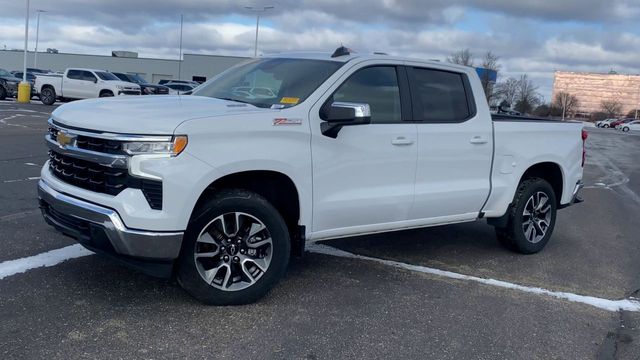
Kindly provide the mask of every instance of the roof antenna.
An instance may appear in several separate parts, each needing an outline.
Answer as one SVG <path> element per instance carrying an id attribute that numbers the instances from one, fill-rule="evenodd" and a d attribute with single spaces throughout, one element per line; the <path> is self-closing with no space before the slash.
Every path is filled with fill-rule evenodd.
<path id="1" fill-rule="evenodd" d="M 348 55 L 352 52 L 352 50 L 343 46 L 341 42 L 341 46 L 337 48 L 331 56 L 333 58 Z"/>

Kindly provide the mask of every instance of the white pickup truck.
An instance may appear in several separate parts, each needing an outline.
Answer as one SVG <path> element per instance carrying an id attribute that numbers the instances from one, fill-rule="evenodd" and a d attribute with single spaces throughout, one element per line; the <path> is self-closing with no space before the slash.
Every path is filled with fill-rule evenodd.
<path id="1" fill-rule="evenodd" d="M 84 99 L 102 97 L 111 97 L 117 95 L 141 95 L 140 86 L 133 83 L 122 81 L 114 75 L 106 71 L 102 70 L 74 68 L 69 68 L 61 75 L 56 74 L 38 75 L 35 82 L 35 87 L 42 103 L 46 105 L 50 105 L 54 104 L 56 100 L 77 99 Z"/>
<path id="2" fill-rule="evenodd" d="M 192 295 L 207 304 L 240 304 L 258 300 L 286 271 L 290 255 L 302 253 L 305 242 L 342 237 L 487 219 L 495 227 L 498 240 L 512 250 L 527 254 L 540 251 L 550 239 L 556 220 L 556 210 L 580 201 L 586 134 L 578 123 L 490 115 L 480 80 L 473 68 L 390 56 L 351 54 L 342 48 L 332 55 L 309 53 L 262 57 L 237 66 L 206 82 L 190 96 L 179 96 L 96 99 L 63 105 L 52 113 L 46 138 L 51 154 L 41 173 L 38 198 L 46 221 L 93 251 L 103 253 L 155 276 L 176 276 L 180 284 Z M 252 88 L 271 90 L 256 93 Z"/>

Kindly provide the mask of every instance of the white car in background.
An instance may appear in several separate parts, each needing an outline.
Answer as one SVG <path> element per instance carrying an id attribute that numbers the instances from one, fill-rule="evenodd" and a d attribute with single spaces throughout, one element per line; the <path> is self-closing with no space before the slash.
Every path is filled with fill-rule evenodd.
<path id="1" fill-rule="evenodd" d="M 610 119 L 606 119 L 599 121 L 598 121 L 595 123 L 596 127 L 603 128 L 609 128 L 611 123 L 612 122 L 617 120 L 619 119 L 612 118 L 608 118 Z"/>
<path id="2" fill-rule="evenodd" d="M 631 130 L 636 131 L 640 131 L 640 120 L 634 120 L 634 121 L 624 124 L 621 125 L 621 129 L 623 132 L 627 132 Z"/>

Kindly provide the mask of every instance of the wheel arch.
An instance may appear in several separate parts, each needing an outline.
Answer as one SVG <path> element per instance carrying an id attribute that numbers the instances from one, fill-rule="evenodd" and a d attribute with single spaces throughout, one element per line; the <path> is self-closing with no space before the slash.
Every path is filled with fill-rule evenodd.
<path id="1" fill-rule="evenodd" d="M 541 162 L 530 166 L 522 175 L 518 183 L 519 184 L 529 178 L 537 177 L 547 181 L 553 189 L 556 196 L 557 205 L 559 206 L 560 204 L 564 189 L 564 175 L 561 166 L 554 162 Z"/>
<path id="2" fill-rule="evenodd" d="M 99 92 L 99 96 L 101 96 L 103 94 L 108 92 L 115 96 L 115 92 L 111 89 L 101 89 Z"/>
<path id="3" fill-rule="evenodd" d="M 266 198 L 278 211 L 284 219 L 292 235 L 292 241 L 304 240 L 304 229 L 300 225 L 301 213 L 302 211 L 299 191 L 291 177 L 281 172 L 272 170 L 247 170 L 228 174 L 221 177 L 210 183 L 200 194 L 192 210 L 190 218 L 190 222 L 199 214 L 201 209 L 212 196 L 220 190 L 233 188 L 242 189 L 254 192 Z M 295 244 L 292 249 L 296 247 Z"/>

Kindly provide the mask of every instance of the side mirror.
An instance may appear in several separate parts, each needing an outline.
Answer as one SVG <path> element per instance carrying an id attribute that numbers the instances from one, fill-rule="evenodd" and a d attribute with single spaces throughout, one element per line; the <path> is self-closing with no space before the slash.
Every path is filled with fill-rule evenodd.
<path id="1" fill-rule="evenodd" d="M 97 78 L 93 78 L 93 82 L 96 83 L 98 82 L 98 79 Z"/>
<path id="2" fill-rule="evenodd" d="M 369 124 L 371 119 L 371 113 L 369 104 L 362 103 L 342 102 L 334 102 L 329 106 L 323 107 L 320 116 L 325 122 L 321 123 L 321 130 L 324 135 L 329 137 L 336 138 L 340 130 L 344 126 L 348 126 L 365 124 Z"/>

